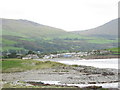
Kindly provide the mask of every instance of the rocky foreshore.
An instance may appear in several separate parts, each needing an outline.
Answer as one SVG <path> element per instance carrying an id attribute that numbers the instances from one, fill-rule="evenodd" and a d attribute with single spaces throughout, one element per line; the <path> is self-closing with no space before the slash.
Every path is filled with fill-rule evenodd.
<path id="1" fill-rule="evenodd" d="M 113 83 L 118 82 L 118 72 L 117 74 L 118 70 L 116 69 L 102 69 L 89 66 L 84 66 L 72 65 L 74 66 L 66 67 L 61 67 L 45 69 L 33 70 L 22 72 L 8 73 L 4 73 L 2 74 L 2 78 L 3 82 L 8 82 L 25 81 L 33 81 L 31 80 L 36 81 L 59 81 L 60 84 L 98 84 L 109 83 Z"/>

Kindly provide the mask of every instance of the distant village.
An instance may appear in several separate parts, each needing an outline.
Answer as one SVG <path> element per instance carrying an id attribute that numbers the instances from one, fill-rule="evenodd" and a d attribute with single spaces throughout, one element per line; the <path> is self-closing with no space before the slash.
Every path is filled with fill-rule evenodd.
<path id="1" fill-rule="evenodd" d="M 33 51 L 27 52 L 29 53 L 25 55 L 18 53 L 15 54 L 15 53 L 10 54 L 12 53 L 6 53 L 4 56 L 4 58 L 8 58 L 6 57 L 10 58 L 8 57 L 13 58 L 28 59 L 40 59 L 38 58 L 46 59 L 61 58 L 81 58 L 93 55 L 107 55 L 111 54 L 111 51 L 107 50 L 91 50 L 93 51 L 85 52 L 73 52 L 69 53 L 71 52 L 67 53 L 63 53 L 51 54 L 47 55 L 49 54 L 45 54 L 41 56 L 41 55 L 37 53 L 33 53 Z"/>
<path id="2" fill-rule="evenodd" d="M 92 55 L 103 55 L 110 54 L 110 51 L 104 50 L 99 51 L 97 50 L 93 50 L 90 52 L 74 52 L 68 53 L 54 54 L 46 55 L 42 58 L 45 59 L 61 58 L 81 58 Z"/>

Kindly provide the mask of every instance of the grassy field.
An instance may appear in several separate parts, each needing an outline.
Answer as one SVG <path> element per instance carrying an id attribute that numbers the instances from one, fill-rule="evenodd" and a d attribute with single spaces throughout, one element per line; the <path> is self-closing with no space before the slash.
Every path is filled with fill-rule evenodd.
<path id="1" fill-rule="evenodd" d="M 91 39 L 93 40 L 88 40 L 89 43 L 102 44 L 113 43 L 117 43 L 119 41 L 117 40 L 113 40 L 101 39 Z"/>
<path id="2" fill-rule="evenodd" d="M 120 47 L 116 48 L 111 48 L 107 50 L 109 50 L 115 52 L 120 52 Z"/>
<path id="3" fill-rule="evenodd" d="M 2 40 L 3 45 L 4 43 L 8 45 L 13 45 L 17 43 L 17 42 L 11 40 L 3 39 Z"/>
<path id="4" fill-rule="evenodd" d="M 26 50 L 23 48 L 16 47 L 10 46 L 3 46 L 2 49 L 3 51 L 12 50 Z"/>
<path id="5" fill-rule="evenodd" d="M 3 73 L 16 72 L 20 72 L 28 70 L 39 69 L 47 68 L 58 67 L 63 66 L 67 66 L 67 65 L 56 62 L 46 61 L 45 62 L 41 61 L 29 60 L 13 59 L 3 59 L 2 64 L 2 71 Z"/>
<path id="6" fill-rule="evenodd" d="M 106 49 L 112 51 L 114 55 L 115 54 L 118 54 L 116 55 L 120 54 L 120 47 L 116 47 L 118 48 L 114 48 Z"/>

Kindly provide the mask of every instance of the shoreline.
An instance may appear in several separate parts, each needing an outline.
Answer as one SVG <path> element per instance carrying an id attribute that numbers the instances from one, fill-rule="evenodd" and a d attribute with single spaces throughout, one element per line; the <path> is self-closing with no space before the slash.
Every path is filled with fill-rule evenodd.
<path id="1" fill-rule="evenodd" d="M 118 83 L 118 78 L 117 69 L 102 69 L 89 66 L 77 66 L 75 67 L 67 67 L 51 68 L 47 69 L 31 70 L 23 72 L 7 73 L 2 73 L 2 78 L 4 82 L 11 82 L 15 84 L 17 84 L 16 80 L 17 81 L 26 81 L 24 80 L 29 81 L 31 80 L 36 81 L 36 80 L 43 81 L 59 81 L 60 83 L 60 84 L 64 85 L 79 86 L 81 88 L 83 87 L 79 85 L 88 85 L 85 87 L 92 86 L 99 86 L 103 85 L 105 88 L 104 84 L 107 84 Z M 113 87 L 111 86 L 112 87 L 108 87 L 109 88 Z M 115 86 L 116 88 L 116 85 Z"/>
<path id="2" fill-rule="evenodd" d="M 69 65 L 79 65 L 88 66 L 92 66 L 98 68 L 112 68 L 110 69 L 114 68 L 112 69 L 118 69 L 118 61 L 119 59 L 118 58 L 106 59 L 88 59 L 90 60 L 86 59 L 82 59 L 74 58 L 76 59 L 72 58 L 68 59 L 70 58 L 55 58 L 53 59 L 36 59 L 34 60 L 41 61 L 50 61 L 57 62 Z"/>
<path id="3" fill-rule="evenodd" d="M 46 60 L 42 59 L 32 60 L 18 60 L 19 61 L 23 62 L 19 65 L 27 64 L 32 65 L 32 70 L 27 69 L 29 70 L 22 72 L 12 72 L 2 73 L 2 80 L 5 87 L 6 83 L 8 85 L 12 85 L 11 87 L 12 89 L 12 86 L 22 86 L 20 87 L 28 86 L 32 86 L 33 88 L 33 85 L 28 82 L 33 82 L 34 84 L 35 85 L 42 82 L 46 83 L 41 85 L 45 86 L 47 85 L 52 87 L 54 86 L 57 87 L 57 85 L 61 87 L 70 87 L 68 86 L 81 88 L 88 87 L 94 87 L 95 85 L 96 89 L 98 87 L 109 88 L 114 87 L 112 88 L 117 88 L 117 83 L 119 83 L 118 78 L 118 69 L 115 68 L 100 68 L 92 66 L 94 63 L 96 66 L 96 62 L 102 65 L 102 67 L 104 66 L 103 64 L 105 63 L 107 67 L 108 67 L 110 63 L 114 64 L 118 62 L 116 58 L 114 59 L 99 59 L 91 60 L 67 59 L 61 59 L 57 58 L 59 59 L 50 59 Z M 39 67 L 37 66 L 41 67 L 41 66 L 46 68 L 40 68 L 34 69 L 33 67 L 37 67 L 35 66 Z M 91 66 L 87 66 L 87 63 L 90 64 L 91 62 Z M 83 61 L 86 65 L 81 65 L 82 63 Z M 17 62 L 18 61 L 13 59 L 13 63 L 15 61 Z M 16 69 L 16 67 L 15 66 L 12 70 Z M 67 64 L 64 62 L 69 62 L 70 64 L 67 63 Z M 50 65 L 48 66 L 50 67 L 45 67 L 46 66 L 46 65 Z M 7 61 L 2 61 L 5 62 Z M 21 68 L 20 66 L 19 69 Z M 39 85 L 38 86 L 39 88 Z"/>

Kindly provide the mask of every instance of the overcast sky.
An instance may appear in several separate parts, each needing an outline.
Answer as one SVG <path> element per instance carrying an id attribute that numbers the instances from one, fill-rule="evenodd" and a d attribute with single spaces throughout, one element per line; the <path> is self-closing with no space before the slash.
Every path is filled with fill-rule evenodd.
<path id="1" fill-rule="evenodd" d="M 60 28 L 68 31 L 83 30 L 90 29 L 101 25 L 113 19 L 116 19 L 118 16 L 118 1 L 120 0 L 0 0 L 0 11 L 1 18 L 20 19 L 25 19 L 40 23 L 41 24 L 48 25 L 54 27 Z"/>

